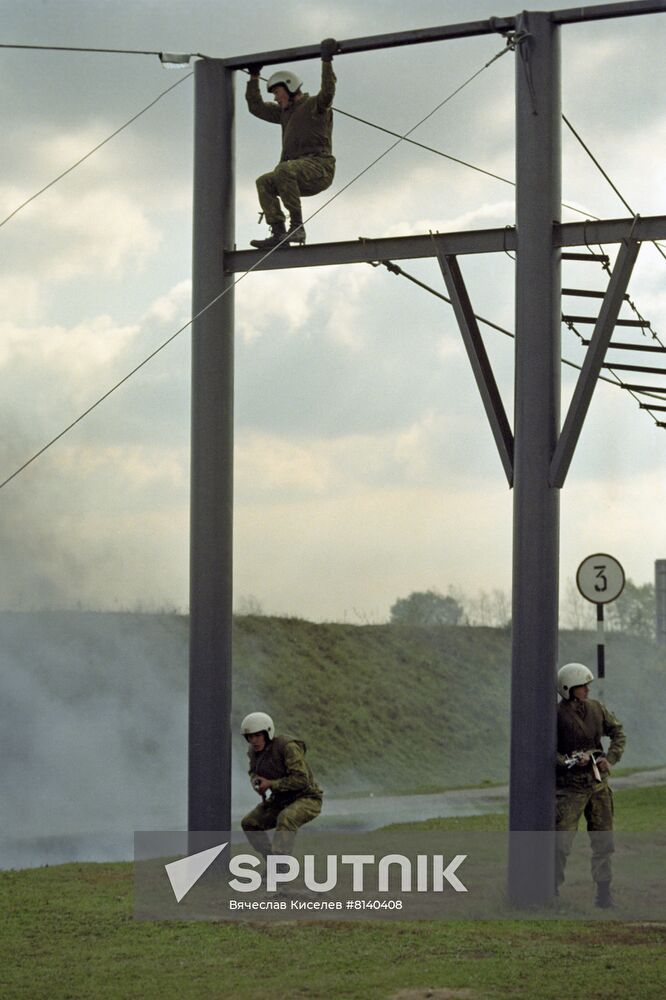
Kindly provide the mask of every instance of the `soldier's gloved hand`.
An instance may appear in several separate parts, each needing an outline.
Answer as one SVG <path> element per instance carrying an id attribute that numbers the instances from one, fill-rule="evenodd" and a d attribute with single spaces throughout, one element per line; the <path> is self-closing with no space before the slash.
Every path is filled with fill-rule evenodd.
<path id="1" fill-rule="evenodd" d="M 245 68 L 249 73 L 251 77 L 259 77 L 260 74 L 263 67 L 261 64 L 248 64 Z"/>
<path id="2" fill-rule="evenodd" d="M 334 56 L 339 50 L 339 43 L 333 38 L 327 38 L 322 41 L 320 46 L 321 58 L 323 62 L 331 62 Z"/>
<path id="3" fill-rule="evenodd" d="M 597 765 L 600 772 L 605 773 L 611 773 L 611 767 L 608 761 L 605 757 L 599 757 L 597 760 Z"/>

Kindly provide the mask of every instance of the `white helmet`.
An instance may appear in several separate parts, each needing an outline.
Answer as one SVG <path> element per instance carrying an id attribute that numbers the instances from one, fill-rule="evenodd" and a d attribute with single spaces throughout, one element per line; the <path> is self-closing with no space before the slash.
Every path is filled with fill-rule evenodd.
<path id="1" fill-rule="evenodd" d="M 589 684 L 594 680 L 594 676 L 587 666 L 581 663 L 573 662 L 562 666 L 558 672 L 558 692 L 564 700 L 569 700 L 572 689 L 579 686 Z"/>
<path id="2" fill-rule="evenodd" d="M 273 739 L 274 733 L 274 724 L 272 719 L 268 714 L 261 712 L 249 713 L 242 721 L 241 726 L 241 734 L 245 737 L 258 732 L 267 732 L 269 742 Z"/>
<path id="3" fill-rule="evenodd" d="M 274 72 L 269 78 L 267 84 L 267 90 L 271 93 L 277 85 L 283 85 L 292 97 L 301 87 L 303 82 L 293 71 L 287 70 Z"/>

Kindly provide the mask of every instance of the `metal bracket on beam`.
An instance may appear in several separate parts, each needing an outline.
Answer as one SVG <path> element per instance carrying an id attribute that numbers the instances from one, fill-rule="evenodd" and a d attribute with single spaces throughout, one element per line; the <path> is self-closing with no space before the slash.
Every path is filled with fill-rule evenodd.
<path id="1" fill-rule="evenodd" d="M 605 357 L 641 244 L 635 240 L 627 240 L 622 243 L 599 314 L 586 356 L 552 460 L 550 472 L 550 486 L 557 488 L 563 486 Z"/>
<path id="2" fill-rule="evenodd" d="M 507 478 L 510 488 L 513 484 L 513 462 L 514 440 L 501 397 L 456 257 L 443 254 L 438 247 L 437 257 L 442 272 L 475 378 Z"/>

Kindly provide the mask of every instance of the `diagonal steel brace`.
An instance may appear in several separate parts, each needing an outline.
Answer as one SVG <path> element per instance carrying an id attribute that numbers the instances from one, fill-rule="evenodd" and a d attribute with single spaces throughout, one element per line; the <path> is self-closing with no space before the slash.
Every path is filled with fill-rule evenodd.
<path id="1" fill-rule="evenodd" d="M 456 257 L 452 255 L 446 255 L 437 247 L 437 257 L 447 288 L 482 400 L 508 481 L 510 488 L 513 484 L 513 463 L 514 439 L 501 397 Z"/>
<path id="2" fill-rule="evenodd" d="M 563 486 L 583 425 L 620 310 L 640 247 L 640 241 L 628 239 L 622 242 L 600 310 L 585 358 L 568 411 L 552 460 L 550 470 L 550 486 L 556 488 Z"/>

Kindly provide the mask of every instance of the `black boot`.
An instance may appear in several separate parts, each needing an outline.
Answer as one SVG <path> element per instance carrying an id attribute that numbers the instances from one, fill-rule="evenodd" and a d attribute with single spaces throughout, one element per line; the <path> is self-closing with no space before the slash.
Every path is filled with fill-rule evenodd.
<path id="1" fill-rule="evenodd" d="M 288 233 L 288 242 L 295 244 L 304 244 L 306 240 L 306 233 L 302 221 L 302 214 L 293 213 L 290 217 L 290 227 Z"/>
<path id="2" fill-rule="evenodd" d="M 279 245 L 286 237 L 286 230 L 284 220 L 279 221 L 270 225 L 271 232 L 271 236 L 264 239 L 251 240 L 251 246 L 263 250 L 273 249 Z M 285 241 L 285 248 L 289 244 Z"/>
<path id="3" fill-rule="evenodd" d="M 611 881 L 596 882 L 596 891 L 595 906 L 605 909 L 610 909 L 615 908 L 615 903 L 611 894 Z"/>

